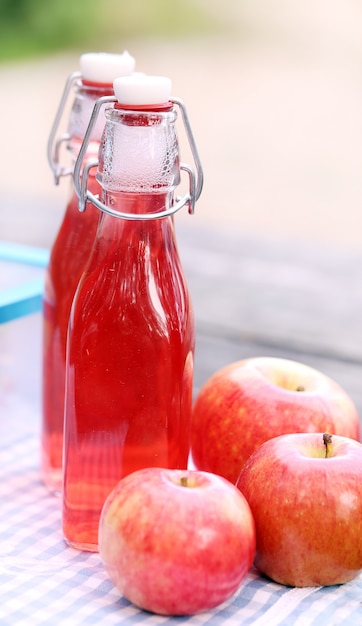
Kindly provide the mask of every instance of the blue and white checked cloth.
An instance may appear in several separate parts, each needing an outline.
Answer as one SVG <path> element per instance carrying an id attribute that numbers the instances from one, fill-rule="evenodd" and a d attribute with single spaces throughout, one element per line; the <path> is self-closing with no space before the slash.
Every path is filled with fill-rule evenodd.
<path id="1" fill-rule="evenodd" d="M 253 569 L 234 597 L 213 611 L 189 617 L 166 617 L 149 614 L 136 608 L 121 596 L 108 579 L 98 554 L 82 553 L 65 546 L 61 532 L 61 513 L 60 500 L 49 495 L 38 477 L 38 436 L 29 431 L 10 438 L 4 437 L 0 445 L 0 626 L 63 626 L 95 625 L 106 626 L 123 624 L 164 625 L 188 623 L 193 625 L 258 626 L 319 626 L 362 625 L 362 576 L 345 585 L 325 588 L 293 589 L 276 584 L 260 577 Z"/>

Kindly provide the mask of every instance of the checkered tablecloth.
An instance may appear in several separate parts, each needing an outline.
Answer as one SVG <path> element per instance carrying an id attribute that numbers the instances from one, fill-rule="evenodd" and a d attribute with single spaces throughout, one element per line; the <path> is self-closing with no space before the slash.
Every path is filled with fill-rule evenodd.
<path id="1" fill-rule="evenodd" d="M 214 611 L 188 617 L 169 618 L 150 614 L 137 609 L 121 596 L 108 579 L 98 554 L 82 553 L 65 546 L 62 538 L 60 500 L 49 495 L 38 477 L 38 437 L 33 433 L 20 433 L 17 437 L 3 438 L 0 445 L 0 626 L 34 626 L 45 625 L 58 626 L 99 625 L 103 626 L 123 624 L 166 625 L 189 622 L 193 625 L 268 626 L 281 625 L 293 626 L 324 625 L 329 626 L 346 624 L 362 626 L 362 576 L 345 585 L 326 588 L 293 589 L 276 584 L 258 576 L 257 572 L 252 570 L 234 597 Z"/>

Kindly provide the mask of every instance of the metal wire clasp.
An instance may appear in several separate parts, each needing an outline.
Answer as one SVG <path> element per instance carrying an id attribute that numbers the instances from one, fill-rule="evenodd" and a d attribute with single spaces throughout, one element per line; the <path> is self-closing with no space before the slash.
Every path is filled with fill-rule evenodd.
<path id="1" fill-rule="evenodd" d="M 114 209 L 106 205 L 100 200 L 98 195 L 92 194 L 88 189 L 88 178 L 90 170 L 98 166 L 98 161 L 93 161 L 89 162 L 82 168 L 83 163 L 94 127 L 101 109 L 105 104 L 117 102 L 116 96 L 105 96 L 98 99 L 94 105 L 92 113 L 74 168 L 74 185 L 79 201 L 78 206 L 80 213 L 85 211 L 87 202 L 90 202 L 102 211 L 115 217 L 130 220 L 158 219 L 170 216 L 174 214 L 184 206 L 187 205 L 189 214 L 193 214 L 195 209 L 195 205 L 201 193 L 203 185 L 203 172 L 198 152 L 189 121 L 185 105 L 181 99 L 175 98 L 169 99 L 180 108 L 186 133 L 196 168 L 196 174 L 188 164 L 180 163 L 180 169 L 187 173 L 189 181 L 189 191 L 185 195 L 175 198 L 175 202 L 165 211 L 154 213 L 140 214 L 124 213 Z"/>
<path id="2" fill-rule="evenodd" d="M 49 164 L 54 176 L 54 181 L 57 186 L 61 177 L 64 176 L 71 175 L 73 171 L 73 167 L 63 167 L 59 162 L 59 157 L 61 145 L 70 140 L 70 135 L 67 133 L 62 134 L 56 139 L 58 129 L 65 107 L 70 92 L 75 82 L 83 75 L 78 71 L 70 74 L 66 82 L 58 107 L 48 139 L 47 150 L 47 155 Z"/>

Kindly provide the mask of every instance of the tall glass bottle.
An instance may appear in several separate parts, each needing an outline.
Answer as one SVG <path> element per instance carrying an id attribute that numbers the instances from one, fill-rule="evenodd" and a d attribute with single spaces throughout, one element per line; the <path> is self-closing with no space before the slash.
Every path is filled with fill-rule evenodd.
<path id="1" fill-rule="evenodd" d="M 52 248 L 48 267 L 46 272 L 43 302 L 43 381 L 42 404 L 41 461 L 41 475 L 43 481 L 51 491 L 60 492 L 62 484 L 62 464 L 65 374 L 66 339 L 71 304 L 80 276 L 90 252 L 99 219 L 99 211 L 90 203 L 85 216 L 80 216 L 78 209 L 78 199 L 72 183 L 69 199 L 61 225 Z M 49 142 L 49 159 L 57 183 L 61 176 L 73 173 L 74 163 L 79 151 L 96 99 L 113 93 L 113 81 L 116 76 L 133 73 L 135 61 L 127 52 L 122 54 L 90 53 L 80 56 L 80 72 L 70 76 L 53 127 Z M 55 135 L 67 94 L 72 88 L 75 92 L 70 116 L 67 135 L 61 137 L 58 141 L 53 155 L 52 151 Z M 84 164 L 97 157 L 100 140 L 104 125 L 101 119 L 94 129 L 84 159 Z M 65 140 L 71 156 L 71 165 L 66 168 L 58 165 L 59 145 Z M 99 186 L 94 176 L 90 176 L 88 183 L 94 194 L 99 193 Z"/>
<path id="2" fill-rule="evenodd" d="M 181 206 L 195 201 L 195 190 L 176 202 L 173 193 L 180 180 L 178 143 L 175 129 L 176 109 L 170 99 L 171 81 L 161 77 L 118 78 L 113 85 L 119 102 L 106 110 L 106 124 L 101 144 L 97 178 L 102 189 L 102 203 L 87 192 L 102 212 L 89 263 L 80 281 L 71 311 L 67 356 L 64 446 L 63 529 L 66 542 L 79 549 L 97 550 L 99 517 L 106 497 L 122 477 L 140 468 L 154 466 L 186 469 L 189 455 L 195 333 L 193 312 L 189 293 L 178 252 L 172 215 Z"/>

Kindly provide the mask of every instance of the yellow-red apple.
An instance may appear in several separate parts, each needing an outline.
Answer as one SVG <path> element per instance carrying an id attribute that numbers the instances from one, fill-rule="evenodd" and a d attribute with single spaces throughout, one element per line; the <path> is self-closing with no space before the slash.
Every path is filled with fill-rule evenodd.
<path id="1" fill-rule="evenodd" d="M 273 357 L 255 357 L 233 363 L 217 372 L 209 378 L 199 392 L 193 407 L 192 425 L 192 452 L 193 462 L 197 469 L 218 474 L 235 483 L 242 466 L 255 449 L 270 438 L 284 434 L 299 432 L 327 432 L 360 440 L 359 418 L 355 405 L 347 393 L 334 381 L 323 373 L 299 362 Z"/>
<path id="2" fill-rule="evenodd" d="M 362 569 L 362 444 L 352 439 L 321 433 L 299 433 L 294 435 L 283 435 L 267 441 L 253 453 L 241 470 L 237 485 L 249 502 L 255 520 L 257 536 L 257 548 L 255 564 L 260 571 L 275 581 L 289 586 L 316 586 L 342 584 L 355 578 Z"/>
<path id="3" fill-rule="evenodd" d="M 210 609 L 228 599 L 237 589 L 246 576 L 255 556 L 255 527 L 248 503 L 237 488 L 221 477 L 203 472 L 149 468 L 134 472 L 122 479 L 107 499 L 102 510 L 99 528 L 99 551 L 105 567 L 112 581 L 122 594 L 136 606 L 155 613 L 173 615 L 186 615 Z"/>

